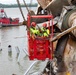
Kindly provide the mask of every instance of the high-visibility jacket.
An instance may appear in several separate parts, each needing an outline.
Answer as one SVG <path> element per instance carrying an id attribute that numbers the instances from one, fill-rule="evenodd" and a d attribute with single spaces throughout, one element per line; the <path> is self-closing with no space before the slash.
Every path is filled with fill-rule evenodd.
<path id="1" fill-rule="evenodd" d="M 50 33 L 49 29 L 43 27 L 41 28 L 42 32 L 42 35 L 46 37 L 48 37 Z"/>
<path id="2" fill-rule="evenodd" d="M 31 34 L 39 35 L 39 29 L 38 31 L 35 27 L 31 27 L 30 30 Z"/>

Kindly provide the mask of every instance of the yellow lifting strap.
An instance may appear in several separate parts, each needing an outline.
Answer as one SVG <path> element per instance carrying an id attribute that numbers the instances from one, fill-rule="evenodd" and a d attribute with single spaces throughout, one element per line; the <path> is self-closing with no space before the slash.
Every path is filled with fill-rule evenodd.
<path id="1" fill-rule="evenodd" d="M 67 72 L 66 75 L 71 75 L 70 72 Z"/>

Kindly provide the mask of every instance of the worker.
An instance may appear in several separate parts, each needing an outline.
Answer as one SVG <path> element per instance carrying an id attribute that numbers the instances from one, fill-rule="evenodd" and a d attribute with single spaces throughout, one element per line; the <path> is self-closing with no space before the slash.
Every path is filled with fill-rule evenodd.
<path id="1" fill-rule="evenodd" d="M 31 23 L 30 31 L 32 36 L 34 37 L 38 35 L 39 33 L 39 31 L 36 27 L 36 23 L 34 22 Z"/>
<path id="2" fill-rule="evenodd" d="M 49 36 L 50 32 L 48 28 L 47 29 L 47 25 L 48 24 L 44 23 L 42 29 L 41 27 L 42 32 L 42 36 L 47 37 Z"/>

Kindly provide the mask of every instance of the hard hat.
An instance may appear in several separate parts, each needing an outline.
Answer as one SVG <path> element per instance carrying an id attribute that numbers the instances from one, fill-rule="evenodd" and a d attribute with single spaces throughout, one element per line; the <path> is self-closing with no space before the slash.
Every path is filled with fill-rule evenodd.
<path id="1" fill-rule="evenodd" d="M 35 24 L 37 23 L 33 22 L 30 24 L 35 27 L 37 25 Z"/>
<path id="2" fill-rule="evenodd" d="M 47 27 L 47 24 L 45 23 L 44 22 L 43 27 Z"/>

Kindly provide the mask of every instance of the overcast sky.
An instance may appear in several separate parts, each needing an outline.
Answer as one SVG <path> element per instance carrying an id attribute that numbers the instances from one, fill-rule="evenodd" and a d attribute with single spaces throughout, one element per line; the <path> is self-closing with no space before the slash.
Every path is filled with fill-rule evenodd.
<path id="1" fill-rule="evenodd" d="M 0 0 L 0 3 L 5 4 L 17 4 L 17 0 Z M 37 3 L 37 0 L 32 0 L 32 3 Z M 30 3 L 30 0 L 25 0 L 26 3 Z M 23 0 L 19 0 L 21 4 L 22 2 L 23 4 Z"/>

